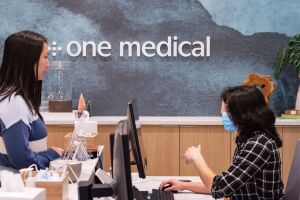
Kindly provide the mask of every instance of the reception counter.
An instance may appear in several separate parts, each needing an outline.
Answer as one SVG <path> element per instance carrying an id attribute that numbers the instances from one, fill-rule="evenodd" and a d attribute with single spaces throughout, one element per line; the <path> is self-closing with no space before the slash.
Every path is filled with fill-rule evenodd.
<path id="1" fill-rule="evenodd" d="M 140 121 L 142 125 L 222 125 L 221 121 L 221 117 L 217 116 L 186 117 L 163 116 L 141 116 Z M 75 117 L 73 113 L 58 113 L 44 112 L 43 114 L 44 120 L 47 125 L 58 125 L 62 124 L 63 125 L 74 124 Z M 90 120 L 97 121 L 98 125 L 116 125 L 118 121 L 127 118 L 124 116 L 94 116 L 89 118 Z M 300 120 L 287 119 L 283 119 L 277 118 L 276 121 L 276 126 L 300 126 Z"/>
<path id="2" fill-rule="evenodd" d="M 145 149 L 148 159 L 148 165 L 147 174 L 155 176 L 187 176 L 196 175 L 192 166 L 187 166 L 180 158 L 188 146 L 201 144 L 203 154 L 211 168 L 216 172 L 220 172 L 226 169 L 230 164 L 235 147 L 235 140 L 236 134 L 230 134 L 225 131 L 221 122 L 221 117 L 144 117 L 140 117 Z M 283 146 L 280 150 L 282 162 L 283 181 L 286 182 L 294 153 L 296 143 L 296 139 L 300 138 L 300 120 L 296 120 L 276 119 L 276 128 L 283 141 Z M 74 125 L 74 117 L 73 113 L 42 113 L 49 132 L 48 143 L 49 146 L 57 146 L 64 147 L 63 138 L 66 134 L 73 131 Z M 116 123 L 126 117 L 124 116 L 96 116 L 89 119 L 97 121 L 98 127 L 98 131 L 97 142 L 105 146 L 104 155 L 104 169 L 108 170 L 110 165 L 109 144 L 109 133 L 114 132 Z"/>

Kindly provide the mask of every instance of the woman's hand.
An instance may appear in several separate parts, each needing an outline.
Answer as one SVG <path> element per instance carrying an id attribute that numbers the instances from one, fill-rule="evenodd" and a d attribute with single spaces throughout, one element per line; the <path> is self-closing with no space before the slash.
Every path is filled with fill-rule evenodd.
<path id="1" fill-rule="evenodd" d="M 173 179 L 168 179 L 170 180 L 166 180 L 162 181 L 159 187 L 160 191 L 166 184 L 170 184 L 172 186 L 167 188 L 166 187 L 165 191 L 169 191 L 167 192 L 174 191 L 180 191 L 185 189 L 184 186 L 185 182 L 178 181 Z"/>
<path id="2" fill-rule="evenodd" d="M 51 149 L 52 149 L 60 155 L 60 157 L 62 157 L 64 153 L 64 149 L 63 149 L 59 147 L 52 146 Z"/>
<path id="3" fill-rule="evenodd" d="M 201 157 L 202 156 L 201 151 L 201 146 L 199 145 L 196 147 L 192 146 L 188 148 L 182 156 L 182 160 L 183 158 L 187 164 L 193 163 L 195 160 L 199 160 Z"/>

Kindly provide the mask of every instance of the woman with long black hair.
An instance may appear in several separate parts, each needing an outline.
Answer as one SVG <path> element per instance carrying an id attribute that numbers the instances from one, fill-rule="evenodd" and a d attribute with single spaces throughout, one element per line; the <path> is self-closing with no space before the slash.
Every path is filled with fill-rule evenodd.
<path id="1" fill-rule="evenodd" d="M 200 146 L 196 147 L 189 147 L 182 158 L 188 163 L 194 164 L 203 183 L 187 183 L 174 180 L 166 180 L 161 183 L 161 188 L 166 184 L 170 184 L 173 186 L 165 190 L 181 190 L 185 189 L 200 193 L 210 193 L 216 199 L 225 197 L 229 197 L 234 200 L 240 199 L 247 200 L 270 199 L 274 200 L 283 199 L 283 184 L 281 178 L 281 161 L 278 149 L 282 146 L 282 141 L 279 136 L 274 125 L 275 123 L 275 115 L 266 103 L 261 91 L 255 87 L 247 86 L 236 86 L 224 90 L 221 96 L 222 102 L 221 110 L 224 127 L 228 132 L 237 132 L 236 142 L 237 146 L 233 157 L 233 161 L 227 170 L 218 175 L 213 172 L 207 164 L 202 155 Z"/>
<path id="2" fill-rule="evenodd" d="M 36 164 L 40 168 L 46 168 L 51 161 L 62 156 L 63 150 L 57 147 L 47 148 L 47 130 L 42 117 L 39 111 L 39 107 L 41 102 L 41 96 L 42 82 L 48 67 L 48 47 L 45 37 L 37 33 L 30 31 L 21 31 L 11 35 L 5 40 L 3 58 L 0 70 L 0 169 L 9 169 L 14 170 L 28 167 L 32 164 Z"/>

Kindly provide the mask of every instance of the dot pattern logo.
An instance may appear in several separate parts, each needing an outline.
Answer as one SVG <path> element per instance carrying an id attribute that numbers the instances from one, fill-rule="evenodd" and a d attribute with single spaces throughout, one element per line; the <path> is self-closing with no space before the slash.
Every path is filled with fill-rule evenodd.
<path id="1" fill-rule="evenodd" d="M 50 52 L 53 57 L 55 57 L 61 50 L 62 52 L 62 47 L 61 46 L 57 46 L 57 45 L 56 41 L 54 41 L 50 44 L 52 45 L 48 47 L 49 54 Z"/>

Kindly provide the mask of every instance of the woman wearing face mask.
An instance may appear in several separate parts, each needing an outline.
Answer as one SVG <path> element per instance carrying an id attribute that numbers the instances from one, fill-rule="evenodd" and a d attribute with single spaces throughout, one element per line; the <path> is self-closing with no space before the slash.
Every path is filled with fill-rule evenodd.
<path id="1" fill-rule="evenodd" d="M 275 121 L 275 115 L 266 103 L 261 91 L 254 87 L 248 86 L 239 86 L 235 87 L 231 87 L 223 91 L 221 96 L 222 102 L 221 110 L 224 127 L 228 132 L 238 131 L 236 141 L 237 147 L 234 154 L 232 163 L 227 170 L 219 174 L 214 173 L 207 164 L 202 155 L 200 146 L 196 147 L 189 147 L 183 156 L 186 163 L 195 165 L 197 171 L 203 183 L 189 183 L 170 180 L 163 181 L 160 186 L 161 188 L 166 184 L 173 185 L 166 191 L 177 190 L 190 190 L 197 193 L 210 193 L 216 199 L 225 197 L 229 197 L 234 200 L 239 199 L 249 200 L 260 199 L 273 199 L 271 200 L 283 199 L 283 186 L 281 178 L 281 161 L 278 149 L 282 146 L 282 142 L 278 134 L 274 125 Z"/>
<path id="2" fill-rule="evenodd" d="M 11 35 L 5 40 L 3 58 L 0 70 L 0 161 L 0 169 L 7 169 L 13 171 L 23 168 L 28 168 L 31 164 L 35 164 L 40 168 L 46 168 L 51 161 L 62 156 L 63 150 L 57 147 L 47 148 L 47 130 L 39 110 L 41 99 L 41 95 L 42 81 L 48 67 L 48 48 L 45 37 L 37 33 L 29 31 L 22 31 Z"/>

